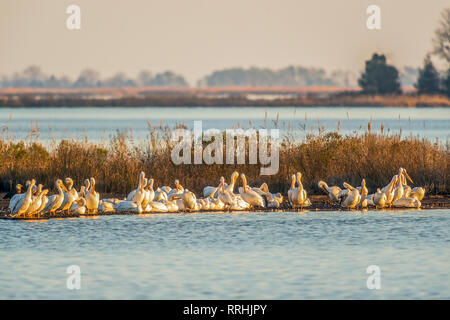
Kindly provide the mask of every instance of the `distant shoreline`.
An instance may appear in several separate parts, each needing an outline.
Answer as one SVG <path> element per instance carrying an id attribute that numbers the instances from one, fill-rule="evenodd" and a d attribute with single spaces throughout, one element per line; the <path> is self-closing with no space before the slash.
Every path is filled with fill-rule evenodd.
<path id="1" fill-rule="evenodd" d="M 37 89 L 33 88 L 17 89 L 0 89 L 0 107 L 155 107 L 283 107 L 287 106 L 306 107 L 411 107 L 450 107 L 450 98 L 440 95 L 417 95 L 408 92 L 400 95 L 365 95 L 356 89 L 348 89 L 328 87 L 286 88 L 263 87 L 259 88 L 250 88 L 241 88 L 102 88 L 80 89 Z"/>

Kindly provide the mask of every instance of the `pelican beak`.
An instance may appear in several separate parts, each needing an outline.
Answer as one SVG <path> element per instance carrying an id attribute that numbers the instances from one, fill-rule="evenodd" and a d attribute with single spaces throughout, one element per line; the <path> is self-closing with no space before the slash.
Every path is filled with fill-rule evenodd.
<path id="1" fill-rule="evenodd" d="M 321 186 L 321 188 L 328 196 L 329 194 L 328 190 L 325 190 L 327 189 L 323 186 Z"/>
<path id="2" fill-rule="evenodd" d="M 68 191 L 65 185 L 61 182 L 60 184 L 64 191 L 65 190 L 67 193 Z"/>
<path id="3" fill-rule="evenodd" d="M 415 183 L 413 181 L 408 174 L 406 170 L 404 170 L 405 175 L 410 182 L 413 183 Z"/>

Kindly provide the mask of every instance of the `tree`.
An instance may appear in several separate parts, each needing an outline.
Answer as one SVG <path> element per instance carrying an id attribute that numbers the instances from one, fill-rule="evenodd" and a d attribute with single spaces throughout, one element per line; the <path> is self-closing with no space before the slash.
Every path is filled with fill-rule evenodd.
<path id="1" fill-rule="evenodd" d="M 432 52 L 450 64 L 450 8 L 446 8 L 442 13 L 438 28 L 435 32 L 435 38 L 433 39 L 434 51 Z"/>
<path id="2" fill-rule="evenodd" d="M 435 94 L 439 93 L 440 80 L 438 71 L 437 71 L 432 62 L 429 55 L 427 55 L 424 60 L 423 69 L 419 69 L 419 75 L 417 84 L 415 84 L 416 89 L 417 89 L 419 94 Z"/>
<path id="3" fill-rule="evenodd" d="M 442 89 L 443 93 L 450 97 L 450 67 L 447 71 L 446 75 L 442 80 Z"/>
<path id="4" fill-rule="evenodd" d="M 387 64 L 385 55 L 375 53 L 370 60 L 365 61 L 365 71 L 358 80 L 358 85 L 362 88 L 364 93 L 371 94 L 393 94 L 401 92 L 398 70 L 393 66 Z"/>

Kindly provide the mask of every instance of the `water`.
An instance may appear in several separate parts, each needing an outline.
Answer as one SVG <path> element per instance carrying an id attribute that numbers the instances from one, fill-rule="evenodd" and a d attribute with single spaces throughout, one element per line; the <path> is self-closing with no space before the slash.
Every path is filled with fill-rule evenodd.
<path id="1" fill-rule="evenodd" d="M 132 129 L 132 135 L 137 140 L 147 139 L 149 131 L 148 120 L 152 125 L 168 125 L 172 128 L 175 124 L 184 122 L 189 128 L 193 128 L 194 120 L 203 120 L 203 128 L 230 129 L 238 123 L 248 129 L 250 119 L 254 128 L 265 126 L 271 129 L 275 126 L 274 122 L 279 112 L 278 126 L 284 134 L 288 128 L 295 129 L 295 135 L 302 138 L 308 133 L 318 133 L 318 126 L 323 127 L 328 131 L 336 131 L 339 120 L 341 123 L 341 134 L 347 134 L 362 133 L 366 131 L 368 122 L 372 121 L 374 132 L 380 132 L 381 123 L 385 128 L 385 134 L 402 133 L 402 137 L 416 136 L 432 139 L 438 138 L 441 142 L 446 142 L 450 137 L 450 108 L 415 108 L 339 107 L 285 107 L 275 108 L 257 107 L 253 108 L 233 107 L 220 108 L 208 107 L 174 107 L 170 108 L 160 107 L 146 108 L 142 107 L 96 108 L 0 108 L 0 126 L 4 131 L 4 136 L 14 139 L 25 139 L 30 132 L 30 128 L 38 126 L 39 138 L 43 142 L 69 138 L 80 139 L 85 136 L 94 143 L 107 139 L 118 131 L 124 131 Z"/>
<path id="2" fill-rule="evenodd" d="M 0 233 L 3 239 L 0 243 L 0 299 L 258 299 L 450 299 L 450 210 L 437 210 L 423 211 L 411 211 L 366 212 L 249 213 L 245 214 L 172 214 L 65 219 L 34 222 L 0 220 Z M 66 267 L 74 264 L 81 268 L 81 290 L 67 290 L 66 285 Z M 378 265 L 381 270 L 381 290 L 369 290 L 366 285 L 368 275 L 365 269 L 370 265 Z"/>

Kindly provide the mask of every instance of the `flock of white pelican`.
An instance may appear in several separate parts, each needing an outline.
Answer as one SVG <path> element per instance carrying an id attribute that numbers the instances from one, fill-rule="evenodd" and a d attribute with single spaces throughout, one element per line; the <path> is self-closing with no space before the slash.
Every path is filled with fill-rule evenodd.
<path id="1" fill-rule="evenodd" d="M 175 189 L 165 185 L 154 190 L 154 179 L 146 179 L 144 171 L 140 173 L 138 185 L 123 199 L 112 198 L 100 199 L 100 195 L 95 189 L 95 178 L 85 180 L 79 191 L 74 188 L 74 181 L 70 178 L 66 178 L 64 184 L 61 179 L 56 179 L 55 186 L 58 192 L 47 197 L 48 189 L 44 189 L 42 184 L 37 185 L 34 179 L 26 182 L 26 191 L 22 194 L 20 184 L 16 186 L 17 193 L 10 199 L 9 210 L 12 217 L 29 217 L 45 215 L 53 216 L 57 213 L 71 215 L 121 212 L 140 213 L 148 213 L 210 211 L 230 211 L 251 210 L 257 208 L 281 208 L 284 198 L 281 193 L 270 193 L 267 183 L 263 183 L 260 187 L 249 187 L 245 174 L 240 174 L 242 185 L 235 194 L 235 188 L 239 173 L 235 171 L 231 176 L 229 185 L 222 176 L 217 186 L 208 186 L 203 189 L 203 198 L 197 198 L 195 194 L 180 184 L 179 180 L 175 180 Z M 407 184 L 407 179 L 412 183 L 411 179 L 404 168 L 400 168 L 398 172 L 387 186 L 377 189 L 376 193 L 369 195 L 364 178 L 361 186 L 356 188 L 345 182 L 343 184 L 344 190 L 337 186 L 330 187 L 323 181 L 319 181 L 318 186 L 334 201 L 344 208 L 348 209 L 373 207 L 377 208 L 392 207 L 419 207 L 426 191 L 420 187 L 411 189 Z M 291 184 L 287 196 L 288 205 L 294 209 L 312 206 L 308 197 L 301 180 L 303 175 L 298 172 L 291 176 Z"/>
<path id="2" fill-rule="evenodd" d="M 361 186 L 356 188 L 345 182 L 343 184 L 344 190 L 337 186 L 329 187 L 325 181 L 318 181 L 318 186 L 328 195 L 331 200 L 337 202 L 343 207 L 349 209 L 358 208 L 366 208 L 371 205 L 377 209 L 382 209 L 386 207 L 409 208 L 420 208 L 422 200 L 425 194 L 425 189 L 421 187 L 410 188 L 407 183 L 407 179 L 412 183 L 414 183 L 404 168 L 400 168 L 397 174 L 393 176 L 389 184 L 382 188 L 378 188 L 376 192 L 369 195 L 365 179 L 362 180 Z"/>

